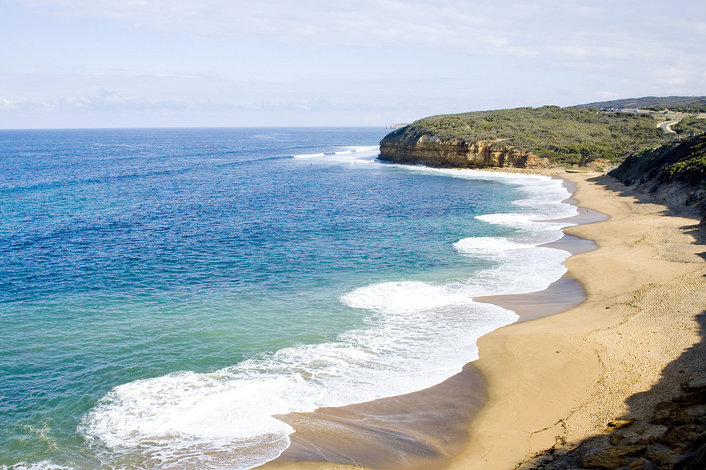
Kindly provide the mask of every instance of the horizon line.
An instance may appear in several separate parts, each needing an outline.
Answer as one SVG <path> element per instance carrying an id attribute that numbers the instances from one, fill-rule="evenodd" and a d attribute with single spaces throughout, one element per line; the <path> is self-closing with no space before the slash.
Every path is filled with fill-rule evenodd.
<path id="1" fill-rule="evenodd" d="M 0 128 L 0 132 L 7 131 L 38 131 L 42 130 L 47 131 L 84 130 L 152 130 L 185 129 L 332 129 L 355 128 L 375 128 L 386 129 L 387 125 L 352 125 L 330 126 L 320 126 L 312 125 L 306 126 L 298 125 L 260 126 L 156 126 L 134 127 L 45 127 L 15 128 Z"/>

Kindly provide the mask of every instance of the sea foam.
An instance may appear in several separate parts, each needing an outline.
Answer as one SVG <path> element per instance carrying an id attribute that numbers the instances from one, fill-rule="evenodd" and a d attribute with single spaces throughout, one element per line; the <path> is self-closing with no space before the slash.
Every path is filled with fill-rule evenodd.
<path id="1" fill-rule="evenodd" d="M 47 460 L 31 463 L 23 462 L 19 462 L 9 467 L 4 465 L 0 466 L 0 470 L 73 470 L 73 467 L 68 467 L 55 464 Z"/>
<path id="2" fill-rule="evenodd" d="M 453 244 L 460 255 L 490 260 L 490 266 L 461 281 L 435 283 L 407 280 L 370 284 L 342 294 L 341 301 L 352 308 L 366 310 L 365 326 L 339 335 L 335 341 L 287 348 L 210 373 L 181 372 L 128 383 L 114 388 L 85 416 L 79 428 L 92 445 L 109 453 L 139 460 L 151 467 L 250 468 L 277 457 L 288 445 L 293 428 L 273 416 L 298 411 L 311 411 L 322 406 L 338 406 L 416 391 L 438 383 L 460 371 L 464 363 L 477 359 L 477 338 L 517 319 L 516 313 L 490 304 L 475 303 L 473 296 L 529 292 L 544 289 L 566 272 L 564 262 L 569 252 L 538 246 L 560 238 L 567 222 L 551 221 L 576 214 L 575 207 L 559 202 L 570 196 L 560 181 L 540 176 L 399 166 L 405 170 L 460 178 L 490 180 L 516 185 L 523 198 L 514 203 L 521 212 L 478 216 L 479 221 L 515 228 L 509 237 L 467 237 Z M 301 155 L 297 158 L 339 158 L 371 160 L 374 149 L 345 150 L 335 155 Z"/>
<path id="3" fill-rule="evenodd" d="M 373 163 L 379 154 L 379 146 L 346 146 L 330 152 L 324 152 L 308 154 L 302 154 L 292 155 L 293 158 L 302 159 L 322 159 L 329 161 L 356 163 Z"/>

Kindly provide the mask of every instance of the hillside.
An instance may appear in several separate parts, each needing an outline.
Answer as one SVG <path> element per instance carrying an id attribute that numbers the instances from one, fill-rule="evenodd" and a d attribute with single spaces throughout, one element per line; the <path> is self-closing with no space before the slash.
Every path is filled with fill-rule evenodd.
<path id="1" fill-rule="evenodd" d="M 688 116 L 683 118 L 680 122 L 672 126 L 672 130 L 678 134 L 688 134 L 697 135 L 706 132 L 706 119 L 700 118 L 693 116 Z"/>
<path id="2" fill-rule="evenodd" d="M 691 112 L 693 113 L 706 112 L 706 97 L 702 96 L 689 97 L 685 96 L 679 96 L 659 97 L 651 96 L 649 97 L 621 99 L 576 105 L 579 108 L 595 108 L 608 109 L 613 108 L 617 109 L 630 108 L 639 108 L 643 109 L 654 108 L 668 108 L 674 111 Z"/>
<path id="3" fill-rule="evenodd" d="M 674 206 L 686 205 L 696 210 L 706 221 L 706 134 L 686 140 L 682 144 L 672 145 L 666 145 L 651 151 L 646 151 L 628 158 L 610 174 L 628 185 L 633 185 L 639 190 L 654 194 Z"/>
<path id="4" fill-rule="evenodd" d="M 422 119 L 389 134 L 381 141 L 381 159 L 401 163 L 421 163 L 433 166 L 473 167 L 508 166 L 523 167 L 579 164 L 584 165 L 598 159 L 618 163 L 631 154 L 661 145 L 667 140 L 664 133 L 656 127 L 654 117 L 638 113 L 615 113 L 589 109 L 547 106 L 538 108 L 521 108 L 434 116 Z"/>

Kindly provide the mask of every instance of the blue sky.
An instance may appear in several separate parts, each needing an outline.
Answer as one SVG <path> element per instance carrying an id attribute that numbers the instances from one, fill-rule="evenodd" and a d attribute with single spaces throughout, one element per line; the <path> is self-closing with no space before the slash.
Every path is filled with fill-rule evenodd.
<path id="1" fill-rule="evenodd" d="M 201 126 L 374 125 L 410 121 L 432 114 L 547 104 L 568 105 L 598 100 L 653 95 L 706 95 L 706 3 L 694 1 L 613 0 L 535 1 L 431 1 L 349 0 L 342 2 L 311 0 L 286 1 L 278 0 L 0 0 L 0 128 Z"/>

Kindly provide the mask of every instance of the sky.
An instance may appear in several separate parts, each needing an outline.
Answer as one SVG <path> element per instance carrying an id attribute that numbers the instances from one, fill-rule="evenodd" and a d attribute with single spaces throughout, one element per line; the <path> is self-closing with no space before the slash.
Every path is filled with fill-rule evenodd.
<path id="1" fill-rule="evenodd" d="M 706 95 L 706 2 L 695 0 L 523 0 L 404 0 L 258 0 L 0 0 L 0 129 L 23 128 L 262 126 L 375 126 L 412 121 L 428 115 L 547 104 L 566 106 L 594 101 L 645 96 Z"/>

